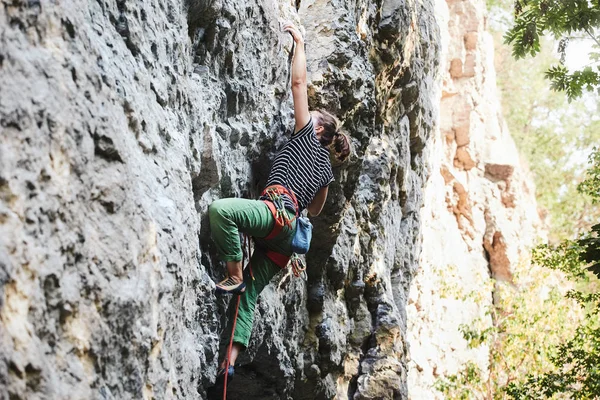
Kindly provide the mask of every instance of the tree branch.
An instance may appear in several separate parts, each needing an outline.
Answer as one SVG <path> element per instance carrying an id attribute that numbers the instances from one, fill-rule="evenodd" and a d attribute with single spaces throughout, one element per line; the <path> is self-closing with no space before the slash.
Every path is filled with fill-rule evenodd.
<path id="1" fill-rule="evenodd" d="M 595 41 L 598 46 L 600 46 L 600 42 L 587 27 L 584 27 L 584 29 L 588 35 L 589 35 L 591 39 Z"/>

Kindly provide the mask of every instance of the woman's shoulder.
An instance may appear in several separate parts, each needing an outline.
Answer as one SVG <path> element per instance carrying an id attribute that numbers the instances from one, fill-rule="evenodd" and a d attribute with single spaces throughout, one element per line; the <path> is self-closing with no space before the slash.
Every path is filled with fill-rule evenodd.
<path id="1" fill-rule="evenodd" d="M 291 139 L 296 139 L 304 137 L 308 137 L 313 136 L 316 140 L 316 134 L 312 118 L 312 116 L 311 116 L 305 126 L 302 128 L 293 133 Z"/>

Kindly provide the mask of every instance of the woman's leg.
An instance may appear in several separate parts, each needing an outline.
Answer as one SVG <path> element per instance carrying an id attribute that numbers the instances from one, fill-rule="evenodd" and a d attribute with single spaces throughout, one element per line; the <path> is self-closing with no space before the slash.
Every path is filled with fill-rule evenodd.
<path id="1" fill-rule="evenodd" d="M 254 313 L 258 296 L 271 280 L 281 269 L 265 256 L 264 252 L 259 249 L 255 249 L 251 259 L 251 266 L 255 280 L 246 275 L 246 291 L 241 296 L 237 322 L 234 334 L 234 344 L 238 346 L 238 351 L 247 347 L 250 339 L 254 317 Z M 231 365 L 236 361 L 232 356 Z"/>
<path id="2" fill-rule="evenodd" d="M 246 286 L 245 292 L 241 294 L 240 304 L 230 359 L 230 365 L 234 365 L 238 355 L 248 346 L 251 334 L 254 316 L 254 312 L 258 296 L 270 281 L 281 269 L 281 268 L 265 256 L 265 248 L 285 254 L 291 254 L 291 239 L 295 231 L 296 221 L 292 225 L 292 229 L 285 227 L 277 238 L 267 241 L 261 238 L 266 236 L 271 232 L 274 219 L 265 204 L 265 209 L 268 214 L 270 223 L 268 229 L 258 229 L 253 233 L 247 232 L 255 237 L 255 250 L 252 256 L 251 264 L 254 280 L 247 274 L 245 278 Z M 223 211 L 217 212 L 221 207 L 227 205 L 215 202 L 211 207 L 215 206 L 211 213 L 223 215 Z M 221 368 L 225 368 L 227 359 L 224 359 L 221 364 Z M 293 217 L 293 213 L 288 212 L 289 217 Z M 213 223 L 213 217 L 211 217 L 211 228 Z M 215 224 L 219 219 L 214 217 Z M 241 258 L 241 246 L 240 248 L 240 260 Z M 243 231 L 241 226 L 238 230 Z M 235 242 L 239 244 L 239 239 Z"/>
<path id="3" fill-rule="evenodd" d="M 209 217 L 212 236 L 221 259 L 227 263 L 228 274 L 237 285 L 243 281 L 242 270 L 242 249 L 239 237 L 239 232 L 247 233 L 252 236 L 263 237 L 268 235 L 271 231 L 274 221 L 269 209 L 262 201 L 232 198 L 218 200 L 212 203 L 209 208 Z"/>

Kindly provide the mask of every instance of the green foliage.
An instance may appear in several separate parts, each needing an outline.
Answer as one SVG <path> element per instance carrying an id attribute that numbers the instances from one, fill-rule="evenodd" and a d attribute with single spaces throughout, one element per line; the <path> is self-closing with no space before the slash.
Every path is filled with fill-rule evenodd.
<path id="1" fill-rule="evenodd" d="M 476 328 L 471 325 L 460 324 L 459 331 L 463 334 L 463 338 L 467 341 L 469 348 L 476 348 L 488 342 L 490 338 L 490 335 L 494 334 L 494 327 L 489 327 L 482 330 Z"/>
<path id="2" fill-rule="evenodd" d="M 583 249 L 577 240 L 562 241 L 558 246 L 552 246 L 545 244 L 539 246 L 533 250 L 533 254 L 532 261 L 539 265 L 543 265 L 551 269 L 562 271 L 568 278 L 576 280 L 579 279 L 585 280 L 587 278 L 582 261 L 580 259 L 580 255 Z"/>
<path id="3" fill-rule="evenodd" d="M 593 152 L 590 156 L 589 161 L 592 165 L 587 172 L 587 176 L 585 181 L 580 184 L 578 188 L 580 192 L 586 194 L 591 197 L 594 203 L 600 202 L 600 149 L 595 148 Z"/>
<path id="4" fill-rule="evenodd" d="M 523 58 L 528 55 L 535 56 L 541 52 L 541 38 L 546 34 L 551 34 L 556 40 L 560 40 L 559 50 L 562 54 L 563 62 L 566 46 L 569 40 L 586 37 L 594 41 L 594 45 L 589 55 L 594 65 L 585 67 L 581 70 L 571 72 L 563 65 L 556 65 L 549 68 L 545 74 L 546 78 L 550 80 L 552 89 L 565 92 L 570 100 L 580 97 L 584 89 L 590 91 L 600 87 L 600 66 L 597 62 L 600 58 L 600 39 L 595 32 L 600 23 L 600 0 L 515 0 L 514 5 L 514 24 L 504 35 L 505 43 L 512 44 L 512 53 L 515 58 Z"/>
<path id="5" fill-rule="evenodd" d="M 460 374 L 452 375 L 444 379 L 438 380 L 435 384 L 435 389 L 441 392 L 451 396 L 452 399 L 468 400 L 473 398 L 478 386 L 482 384 L 482 379 L 483 373 L 477 364 L 471 362 L 467 362 Z"/>
<path id="6" fill-rule="evenodd" d="M 520 152 L 526 157 L 536 185 L 536 195 L 538 204 L 548 215 L 547 221 L 550 226 L 550 242 L 556 243 L 564 239 L 574 238 L 587 231 L 591 225 L 600 219 L 600 204 L 591 207 L 587 191 L 577 192 L 577 186 L 583 179 L 583 172 L 586 168 L 586 158 L 574 155 L 587 155 L 595 144 L 600 142 L 600 127 L 595 106 L 589 95 L 582 99 L 578 99 L 568 103 L 563 94 L 550 90 L 543 78 L 543 73 L 556 59 L 551 52 L 552 44 L 549 39 L 542 39 L 542 49 L 535 59 L 530 58 L 516 62 L 511 55 L 509 47 L 501 44 L 500 35 L 496 34 L 496 51 L 495 55 L 498 85 L 502 94 L 503 115 Z"/>
<path id="7" fill-rule="evenodd" d="M 591 227 L 591 231 L 586 237 L 579 240 L 578 244 L 584 248 L 581 252 L 581 257 L 585 262 L 589 264 L 588 269 L 600 279 L 600 223 Z M 591 197 L 594 203 L 600 202 L 600 150 L 596 148 L 590 156 L 590 162 L 592 165 L 587 172 L 586 178 L 578 187 L 579 191 L 586 194 Z"/>
<path id="8" fill-rule="evenodd" d="M 570 74 L 567 68 L 562 65 L 556 65 L 549 68 L 545 73 L 545 77 L 551 81 L 551 87 L 553 90 L 566 92 L 567 96 L 571 100 L 582 96 L 584 87 L 588 91 L 593 91 L 600 83 L 600 73 L 596 72 L 589 66 L 580 71 L 576 71 Z M 600 65 L 598 69 L 600 72 Z"/>
<path id="9" fill-rule="evenodd" d="M 515 272 L 515 281 L 519 282 L 518 288 L 510 284 L 499 282 L 495 283 L 494 305 L 489 308 L 486 313 L 491 319 L 485 317 L 477 318 L 467 324 L 460 325 L 459 329 L 469 349 L 489 352 L 489 362 L 486 368 L 472 362 L 467 362 L 454 374 L 449 374 L 438 379 L 435 387 L 449 399 L 492 399 L 501 399 L 506 397 L 506 388 L 512 383 L 532 372 L 539 374 L 553 371 L 551 360 L 556 348 L 565 338 L 574 334 L 575 328 L 571 321 L 577 321 L 583 313 L 573 300 L 565 298 L 563 289 L 559 287 L 556 272 L 523 262 Z M 465 301 L 470 297 L 466 296 L 459 299 Z"/>
<path id="10" fill-rule="evenodd" d="M 550 359 L 556 370 L 540 374 L 529 374 L 524 382 L 519 383 L 513 382 L 507 387 L 507 394 L 516 399 L 549 398 L 560 395 L 575 399 L 594 399 L 600 397 L 600 296 L 596 279 L 591 278 L 585 270 L 586 266 L 595 275 L 600 277 L 600 223 L 593 226 L 590 232 L 581 239 L 562 243 L 553 249 L 546 246 L 538 250 L 538 261 L 547 267 L 561 270 L 567 273 L 571 280 L 585 284 L 582 290 L 571 290 L 567 295 L 578 301 L 586 310 L 585 318 L 576 331 L 572 338 L 561 344 Z M 587 174 L 587 179 L 578 187 L 592 196 L 595 201 L 600 200 L 600 182 L 598 173 L 600 169 L 600 157 L 597 150 L 590 157 L 592 165 Z"/>
<path id="11" fill-rule="evenodd" d="M 516 399 L 543 399 L 550 398 L 559 394 L 567 394 L 573 399 L 596 399 L 600 394 L 600 328 L 597 319 L 588 318 L 577 330 L 573 338 L 558 347 L 557 354 L 552 358 L 552 362 L 559 367 L 559 371 L 538 376 L 529 376 L 524 384 L 511 383 L 507 389 L 507 394 Z"/>
<path id="12" fill-rule="evenodd" d="M 592 226 L 591 234 L 587 237 L 579 240 L 577 243 L 585 249 L 581 253 L 582 259 L 590 265 L 586 268 L 600 278 L 600 224 Z"/>
<path id="13" fill-rule="evenodd" d="M 488 10 L 494 7 L 507 8 L 511 6 L 513 0 L 486 0 L 486 3 Z"/>

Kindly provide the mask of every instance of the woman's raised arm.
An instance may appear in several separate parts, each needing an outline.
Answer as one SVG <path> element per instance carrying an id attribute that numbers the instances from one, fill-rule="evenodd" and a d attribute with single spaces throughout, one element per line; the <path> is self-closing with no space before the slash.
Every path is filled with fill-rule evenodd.
<path id="1" fill-rule="evenodd" d="M 291 23 L 286 23 L 283 29 L 291 34 L 296 45 L 292 65 L 292 72 L 291 76 L 292 92 L 294 105 L 295 127 L 295 133 L 306 125 L 310 119 L 310 115 L 308 106 L 307 83 L 306 58 L 305 54 L 303 37 L 299 30 Z"/>

